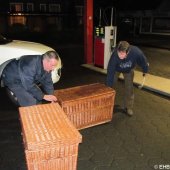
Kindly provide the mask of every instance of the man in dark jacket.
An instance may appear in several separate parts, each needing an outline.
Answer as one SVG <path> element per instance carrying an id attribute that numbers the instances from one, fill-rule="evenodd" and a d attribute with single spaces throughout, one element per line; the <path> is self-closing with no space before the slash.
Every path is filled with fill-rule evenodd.
<path id="1" fill-rule="evenodd" d="M 112 54 L 108 64 L 107 73 L 106 85 L 110 86 L 111 88 L 115 83 L 120 73 L 123 73 L 125 84 L 125 93 L 123 110 L 130 116 L 134 115 L 133 114 L 134 92 L 133 89 L 134 69 L 136 65 L 138 65 L 142 68 L 143 74 L 144 77 L 148 71 L 148 63 L 146 58 L 142 51 L 137 47 L 135 46 L 130 45 L 127 41 L 120 41 L 115 49 Z"/>
<path id="2" fill-rule="evenodd" d="M 42 55 L 27 55 L 23 56 L 18 59 L 13 60 L 7 65 L 3 71 L 2 76 L 3 82 L 5 86 L 6 86 L 13 92 L 17 99 L 20 106 L 29 106 L 41 103 L 42 100 L 47 100 L 45 101 L 53 102 L 57 101 L 57 98 L 53 95 L 54 89 L 52 80 L 51 71 L 55 69 L 59 61 L 59 57 L 57 53 L 54 51 L 49 51 Z M 39 86 L 40 84 L 43 90 L 44 91 L 42 91 Z"/>

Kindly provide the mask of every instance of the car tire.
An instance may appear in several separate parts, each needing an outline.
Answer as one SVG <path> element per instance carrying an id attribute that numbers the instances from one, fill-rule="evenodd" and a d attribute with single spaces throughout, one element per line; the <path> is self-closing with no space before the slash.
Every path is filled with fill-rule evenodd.
<path id="1" fill-rule="evenodd" d="M 17 98 L 13 92 L 8 88 L 6 86 L 6 92 L 11 101 L 17 106 L 19 106 L 19 104 Z"/>

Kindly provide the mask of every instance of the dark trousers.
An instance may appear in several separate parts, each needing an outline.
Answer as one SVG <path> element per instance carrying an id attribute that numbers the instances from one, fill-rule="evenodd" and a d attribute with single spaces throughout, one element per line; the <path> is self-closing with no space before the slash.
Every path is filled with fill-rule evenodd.
<path id="1" fill-rule="evenodd" d="M 128 73 L 122 73 L 124 78 L 125 87 L 124 91 L 124 95 L 123 106 L 124 108 L 133 109 L 134 99 L 134 93 L 133 84 L 134 74 L 134 70 L 132 70 Z M 116 84 L 118 78 L 120 74 L 121 73 L 116 72 L 115 76 L 114 77 L 114 84 Z"/>
<path id="2" fill-rule="evenodd" d="M 18 86 L 17 87 L 13 86 L 14 87 L 8 87 L 14 94 L 16 97 L 20 106 L 28 106 L 35 105 L 39 103 L 40 102 L 36 100 L 38 99 L 36 99 L 28 92 L 21 86 L 16 85 Z"/>
<path id="3" fill-rule="evenodd" d="M 14 94 L 17 99 L 18 104 L 21 106 L 28 106 L 35 105 L 41 102 L 39 101 L 35 98 L 34 97 L 34 96 L 27 91 L 26 90 L 23 86 L 20 80 L 15 80 L 15 82 L 11 82 L 9 77 L 6 76 L 6 72 L 5 71 L 7 70 L 4 70 L 2 75 L 2 79 L 5 86 L 13 93 L 14 93 Z"/>

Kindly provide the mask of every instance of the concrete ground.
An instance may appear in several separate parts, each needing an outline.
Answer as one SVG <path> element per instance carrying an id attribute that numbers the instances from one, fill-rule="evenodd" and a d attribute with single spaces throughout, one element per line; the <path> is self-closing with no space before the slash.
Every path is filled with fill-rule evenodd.
<path id="1" fill-rule="evenodd" d="M 170 108 L 170 102 L 169 98 L 152 92 L 147 90 L 141 90 L 135 87 L 134 86 L 135 94 L 134 116 L 130 117 L 121 112 L 120 106 L 121 106 L 123 98 L 123 81 L 119 81 L 116 88 L 116 95 L 112 122 L 85 129 L 80 131 L 83 137 L 83 141 L 79 146 L 77 170 L 142 170 L 167 169 L 170 167 Z M 26 170 L 24 151 L 21 133 L 20 120 L 19 122 L 18 108 L 13 105 L 6 95 L 4 89 L 0 89 L 0 99 L 1 103 L 0 108 L 0 170 Z M 76 46 L 70 46 L 67 49 L 63 47 L 59 49 L 59 53 L 63 55 L 63 67 L 61 81 L 54 86 L 58 89 L 93 83 L 98 82 L 103 83 L 106 77 L 102 74 L 80 66 L 83 61 L 75 60 L 81 55 L 83 55 L 83 50 L 81 46 L 79 46 L 80 52 L 76 53 Z M 73 66 L 69 66 L 71 62 Z"/>
<path id="2" fill-rule="evenodd" d="M 170 138 L 169 132 L 170 128 L 169 124 L 170 112 L 170 103 L 169 99 L 159 95 L 153 94 L 149 91 L 141 90 L 135 87 L 135 100 L 134 111 L 135 113 L 133 117 L 129 117 L 121 112 L 120 105 L 122 104 L 123 94 L 123 88 L 124 84 L 121 80 L 117 85 L 116 90 L 117 94 L 116 96 L 115 107 L 113 115 L 113 120 L 109 123 L 108 123 L 80 131 L 83 136 L 83 141 L 80 145 L 78 161 L 78 170 L 124 170 L 150 170 L 157 166 L 165 165 L 169 166 L 170 162 L 170 150 L 169 146 Z M 81 68 L 76 71 L 77 78 L 67 78 L 73 81 L 69 86 L 73 86 L 83 84 L 87 84 L 95 82 L 99 82 L 103 83 L 105 80 L 105 76 L 95 72 L 82 68 Z"/>

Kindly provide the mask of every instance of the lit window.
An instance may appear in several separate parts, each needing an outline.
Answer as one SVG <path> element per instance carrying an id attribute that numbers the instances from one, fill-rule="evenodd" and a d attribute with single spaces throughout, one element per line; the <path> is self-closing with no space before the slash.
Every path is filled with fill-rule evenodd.
<path id="1" fill-rule="evenodd" d="M 23 11 L 23 3 L 10 3 L 10 11 L 13 12 L 19 12 Z"/>
<path id="2" fill-rule="evenodd" d="M 10 16 L 9 21 L 9 25 L 11 25 L 11 26 L 15 24 L 17 24 L 20 25 L 18 24 L 25 25 L 26 23 L 26 18 L 23 16 L 19 16 L 15 15 L 17 16 Z"/>
<path id="3" fill-rule="evenodd" d="M 49 7 L 49 12 L 56 12 L 54 13 L 59 12 L 60 12 L 60 5 L 58 4 L 50 4 Z"/>

